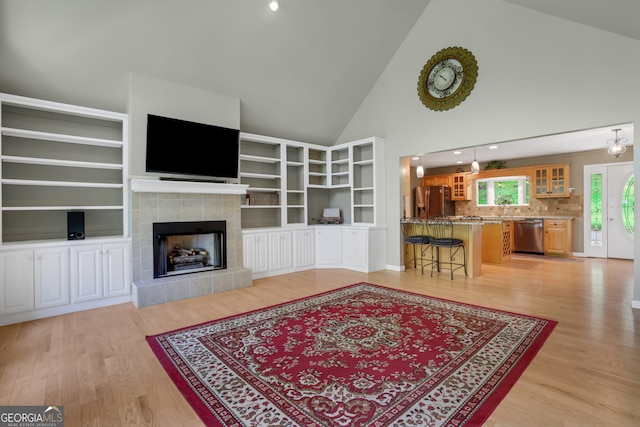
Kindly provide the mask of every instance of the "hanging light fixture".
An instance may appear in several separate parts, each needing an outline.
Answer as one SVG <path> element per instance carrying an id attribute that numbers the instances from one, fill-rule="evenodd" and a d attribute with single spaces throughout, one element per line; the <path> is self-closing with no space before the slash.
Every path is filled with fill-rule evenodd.
<path id="1" fill-rule="evenodd" d="M 421 163 L 421 155 L 418 160 L 418 166 L 416 169 L 416 174 L 417 178 L 423 178 L 424 176 L 424 169 Z"/>
<path id="2" fill-rule="evenodd" d="M 279 8 L 280 4 L 279 0 L 269 0 L 269 7 L 271 11 L 276 12 Z"/>
<path id="3" fill-rule="evenodd" d="M 480 167 L 478 162 L 476 158 L 476 147 L 474 147 L 474 159 L 471 165 L 471 173 L 474 174 L 478 174 L 480 170 Z"/>
<path id="4" fill-rule="evenodd" d="M 629 140 L 626 138 L 618 138 L 618 132 L 622 129 L 611 129 L 616 134 L 615 138 L 607 141 L 610 145 L 608 149 L 608 154 L 612 155 L 617 158 L 626 151 L 626 147 L 622 144 Z"/>

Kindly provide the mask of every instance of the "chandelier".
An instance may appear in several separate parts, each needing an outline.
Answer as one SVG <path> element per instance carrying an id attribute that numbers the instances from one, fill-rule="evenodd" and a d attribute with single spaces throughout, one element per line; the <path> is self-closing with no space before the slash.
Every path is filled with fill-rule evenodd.
<path id="1" fill-rule="evenodd" d="M 609 143 L 608 154 L 612 155 L 617 158 L 626 151 L 626 147 L 623 144 L 629 140 L 626 138 L 618 138 L 618 132 L 622 129 L 611 129 L 616 134 L 615 138 L 607 141 L 608 145 Z"/>

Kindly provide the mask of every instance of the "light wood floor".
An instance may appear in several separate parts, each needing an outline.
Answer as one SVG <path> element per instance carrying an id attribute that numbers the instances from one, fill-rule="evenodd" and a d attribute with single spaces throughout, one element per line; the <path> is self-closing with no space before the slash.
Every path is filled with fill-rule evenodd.
<path id="1" fill-rule="evenodd" d="M 412 271 L 404 272 L 386 271 L 366 274 L 343 270 L 314 270 L 255 281 L 251 287 L 225 293 L 140 309 L 125 304 L 14 325 L 0 327 L 0 405 L 64 405 L 66 426 L 118 426 L 122 425 L 201 426 L 201 422 L 167 376 L 145 341 L 146 336 L 302 297 L 354 283 L 364 281 L 438 297 L 558 320 L 559 324 L 529 367 L 487 421 L 486 426 L 640 426 L 640 311 L 631 309 L 633 274 L 632 261 L 587 259 L 581 262 L 514 260 L 504 265 L 483 265 L 483 276 L 472 279 L 457 276 L 452 282 L 447 273 L 431 278 Z"/>

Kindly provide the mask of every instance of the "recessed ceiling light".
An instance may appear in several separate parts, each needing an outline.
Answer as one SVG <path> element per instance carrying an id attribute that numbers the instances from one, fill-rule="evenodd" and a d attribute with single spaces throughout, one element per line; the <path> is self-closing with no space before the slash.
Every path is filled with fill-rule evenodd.
<path id="1" fill-rule="evenodd" d="M 269 0 L 269 7 L 271 11 L 275 12 L 279 9 L 280 3 L 279 5 L 279 0 Z"/>
<path id="2" fill-rule="evenodd" d="M 461 164 L 464 162 L 462 160 L 458 160 L 457 162 L 456 160 L 456 164 Z"/>
<path id="3" fill-rule="evenodd" d="M 462 154 L 462 152 L 460 151 L 454 151 L 453 154 L 456 155 Z"/>
<path id="4" fill-rule="evenodd" d="M 487 147 L 492 150 L 495 149 L 499 148 L 498 147 L 497 145 L 494 145 Z"/>

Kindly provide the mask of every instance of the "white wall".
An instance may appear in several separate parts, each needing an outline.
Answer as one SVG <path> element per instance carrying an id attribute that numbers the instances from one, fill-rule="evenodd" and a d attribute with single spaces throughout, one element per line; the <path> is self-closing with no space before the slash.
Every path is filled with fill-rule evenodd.
<path id="1" fill-rule="evenodd" d="M 130 149 L 129 156 L 129 174 L 135 176 L 145 176 L 147 114 L 152 114 L 179 119 L 231 128 L 240 129 L 240 99 L 217 94 L 201 89 L 152 78 L 136 74 L 131 74 L 128 111 L 130 119 L 129 138 Z"/>
<path id="2" fill-rule="evenodd" d="M 344 131 L 339 140 L 343 142 L 373 135 L 386 138 L 386 182 L 388 230 L 387 265 L 400 266 L 401 242 L 398 224 L 401 214 L 402 189 L 400 158 L 407 155 L 439 151 L 447 148 L 462 147 L 590 128 L 628 122 L 640 124 L 640 85 L 636 79 L 640 65 L 640 42 L 535 12 L 496 0 L 432 0 L 428 7 Z M 454 110 L 435 112 L 424 107 L 417 96 L 417 82 L 420 71 L 429 58 L 439 50 L 451 46 L 459 46 L 469 49 L 477 58 L 479 69 L 478 81 L 470 96 Z M 635 257 L 635 302 L 640 305 L 640 244 L 636 238 Z M 635 161 L 636 176 L 640 171 L 640 161 Z M 636 187 L 636 199 L 640 192 Z"/>

